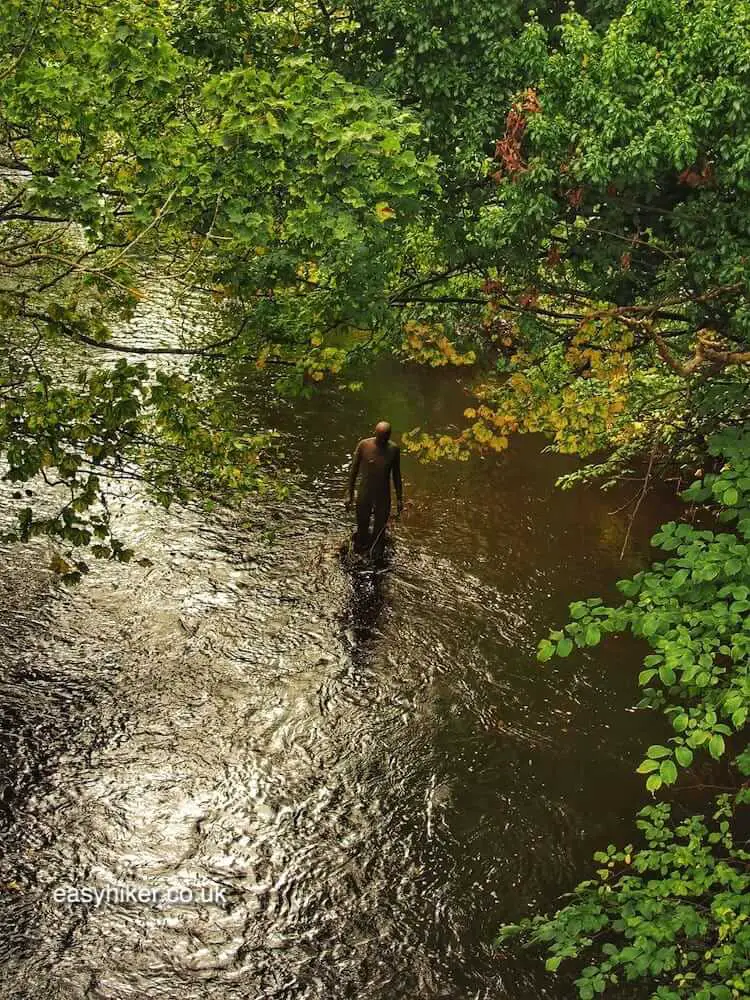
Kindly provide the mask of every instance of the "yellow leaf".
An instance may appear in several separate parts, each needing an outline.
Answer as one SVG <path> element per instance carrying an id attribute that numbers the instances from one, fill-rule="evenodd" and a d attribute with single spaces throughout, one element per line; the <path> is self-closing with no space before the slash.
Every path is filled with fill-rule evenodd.
<path id="1" fill-rule="evenodd" d="M 387 202 L 381 201 L 376 204 L 375 209 L 375 214 L 381 222 L 384 222 L 391 218 L 395 217 L 395 211 L 389 206 Z"/>
<path id="2" fill-rule="evenodd" d="M 55 554 L 50 561 L 50 568 L 55 574 L 64 575 L 72 572 L 74 567 L 59 555 Z"/>

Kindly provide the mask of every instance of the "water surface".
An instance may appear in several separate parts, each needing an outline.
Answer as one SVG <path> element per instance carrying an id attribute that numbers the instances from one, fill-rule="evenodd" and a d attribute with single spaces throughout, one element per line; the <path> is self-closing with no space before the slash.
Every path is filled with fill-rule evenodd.
<path id="1" fill-rule="evenodd" d="M 644 796 L 633 770 L 654 721 L 627 710 L 637 698 L 638 647 L 618 641 L 543 668 L 533 659 L 537 639 L 563 619 L 568 601 L 594 594 L 614 596 L 613 581 L 643 564 L 653 526 L 672 512 L 670 500 L 656 497 L 643 504 L 626 561 L 619 561 L 627 514 L 610 514 L 628 495 L 555 490 L 554 480 L 575 463 L 541 453 L 541 439 L 519 439 L 507 454 L 464 464 L 424 466 L 403 458 L 409 514 L 395 529 L 391 566 L 380 574 L 347 572 L 336 551 L 351 526 L 342 504 L 348 455 L 377 419 L 388 417 L 396 430 L 456 423 L 470 399 L 454 374 L 384 365 L 374 371 L 361 394 L 322 393 L 310 401 L 269 403 L 263 385 L 250 376 L 235 397 L 250 419 L 277 425 L 287 437 L 290 464 L 304 475 L 299 489 L 286 500 L 259 500 L 235 515 L 157 511 L 136 494 L 122 497 L 119 527 L 153 565 L 97 565 L 69 592 L 52 583 L 41 548 L 8 548 L 2 554 L 2 865 L 0 872 L 0 997 L 4 1000 L 257 1000 L 400 1000 L 568 997 L 569 987 L 544 974 L 532 954 L 492 948 L 499 923 L 550 905 L 589 871 L 590 853 L 614 839 L 632 838 L 632 815 Z M 224 902 L 71 904 L 54 900 L 56 888 L 106 885 L 222 889 Z"/>

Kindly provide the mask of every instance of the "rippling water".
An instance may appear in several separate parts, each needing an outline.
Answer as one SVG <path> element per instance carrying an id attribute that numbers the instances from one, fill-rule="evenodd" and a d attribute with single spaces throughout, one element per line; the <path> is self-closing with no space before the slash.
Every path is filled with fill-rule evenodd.
<path id="1" fill-rule="evenodd" d="M 586 490 L 560 494 L 552 484 L 571 462 L 540 454 L 542 441 L 523 439 L 505 457 L 429 468 L 404 459 L 409 514 L 395 530 L 390 567 L 378 574 L 348 571 L 336 551 L 350 526 L 341 506 L 348 453 L 377 418 L 390 417 L 397 431 L 456 420 L 467 400 L 454 375 L 381 367 L 360 395 L 323 394 L 308 402 L 272 406 L 254 381 L 238 387 L 237 402 L 251 417 L 281 426 L 304 482 L 288 500 L 257 501 L 239 514 L 207 518 L 152 509 L 135 493 L 122 496 L 119 528 L 154 565 L 96 566 L 77 588 L 66 592 L 53 584 L 39 546 L 2 553 L 2 867 L 0 871 L 0 998 L 10 1000 L 77 1000 L 83 998 L 370 1000 L 567 997 L 570 989 L 541 972 L 533 955 L 492 948 L 499 923 L 549 905 L 587 872 L 590 852 L 617 837 L 628 837 L 642 792 L 632 772 L 651 720 L 625 711 L 636 697 L 637 649 L 619 642 L 542 669 L 533 658 L 535 643 L 575 597 L 612 593 L 613 581 L 644 561 L 648 536 L 669 505 L 665 499 L 644 504 L 626 563 L 619 562 L 626 516 L 609 514 L 624 498 Z M 70 903 L 54 895 L 70 886 L 214 889 L 209 901 Z"/>

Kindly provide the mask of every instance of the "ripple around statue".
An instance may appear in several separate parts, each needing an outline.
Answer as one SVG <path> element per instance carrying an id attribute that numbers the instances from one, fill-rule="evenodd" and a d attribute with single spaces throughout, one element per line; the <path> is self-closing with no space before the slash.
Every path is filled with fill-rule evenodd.
<path id="1" fill-rule="evenodd" d="M 385 531 L 380 547 L 377 543 L 381 541 L 381 535 L 370 541 L 368 538 L 368 545 L 360 548 L 357 543 L 357 534 L 356 530 L 340 541 L 338 549 L 343 569 L 355 572 L 373 570 L 382 570 L 388 567 L 393 556 L 394 544 L 393 537 Z"/>

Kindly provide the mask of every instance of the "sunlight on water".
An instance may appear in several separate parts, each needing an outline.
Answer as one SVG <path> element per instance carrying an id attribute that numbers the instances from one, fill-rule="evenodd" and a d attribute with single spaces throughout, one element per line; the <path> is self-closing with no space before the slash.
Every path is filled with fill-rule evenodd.
<path id="1" fill-rule="evenodd" d="M 624 712 L 635 696 L 634 659 L 622 645 L 541 669 L 534 659 L 535 641 L 564 614 L 567 600 L 606 590 L 644 557 L 648 535 L 665 510 L 662 500 L 644 504 L 628 563 L 618 562 L 626 522 L 607 513 L 622 502 L 594 491 L 560 494 L 553 481 L 571 462 L 539 454 L 541 443 L 527 438 L 500 459 L 429 468 L 403 460 L 410 514 L 395 528 L 390 568 L 382 574 L 346 571 L 337 550 L 351 528 L 341 506 L 347 456 L 375 419 L 388 414 L 397 430 L 458 419 L 467 396 L 451 374 L 383 367 L 360 395 L 324 394 L 294 407 L 274 405 L 258 380 L 237 387 L 237 400 L 255 420 L 280 425 L 305 482 L 288 500 L 257 501 L 235 516 L 158 511 L 132 489 L 121 496 L 120 529 L 153 565 L 98 565 L 70 592 L 52 585 L 42 546 L 3 551 L 3 804 L 0 937 L 2 998 L 96 998 L 368 1000 L 559 997 L 532 956 L 494 951 L 497 925 L 554 900 L 584 874 L 591 851 L 624 831 L 641 792 L 632 771 L 648 720 Z M 70 902 L 55 895 L 81 885 L 193 891 L 190 902 Z"/>

